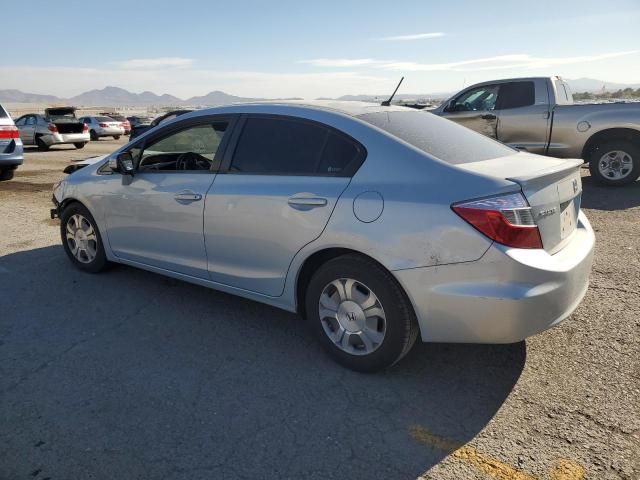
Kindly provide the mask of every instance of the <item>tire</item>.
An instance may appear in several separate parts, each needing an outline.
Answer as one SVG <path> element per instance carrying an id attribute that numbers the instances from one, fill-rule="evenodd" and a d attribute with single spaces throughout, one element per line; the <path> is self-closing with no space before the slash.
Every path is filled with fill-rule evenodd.
<path id="1" fill-rule="evenodd" d="M 619 186 L 629 184 L 635 182 L 640 175 L 640 147 L 628 141 L 622 140 L 616 140 L 600 144 L 593 148 L 588 157 L 589 167 L 592 176 L 599 183 L 610 186 Z"/>
<path id="2" fill-rule="evenodd" d="M 60 226 L 61 238 L 65 251 L 74 265 L 81 270 L 92 273 L 97 273 L 106 269 L 110 265 L 106 258 L 102 240 L 96 222 L 86 207 L 78 203 L 70 203 L 63 211 L 61 215 L 61 222 Z M 79 225 L 84 234 L 74 235 Z M 67 238 L 67 232 L 75 237 L 72 241 Z M 81 245 L 84 243 L 83 238 L 86 242 L 83 255 Z M 72 249 L 72 244 L 81 248 L 78 250 Z M 89 232 L 93 232 L 93 240 L 88 239 L 92 237 Z"/>
<path id="3" fill-rule="evenodd" d="M 0 181 L 7 181 L 13 179 L 15 170 L 13 169 L 7 169 L 5 170 L 0 170 Z"/>
<path id="4" fill-rule="evenodd" d="M 80 149 L 84 148 L 87 142 L 75 142 L 74 145 L 76 149 Z"/>
<path id="5" fill-rule="evenodd" d="M 42 151 L 47 151 L 49 150 L 49 146 L 40 138 L 37 138 L 36 140 L 36 144 L 39 150 Z"/>
<path id="6" fill-rule="evenodd" d="M 112 137 L 116 140 L 119 140 L 121 136 L 120 135 L 116 135 Z"/>
<path id="7" fill-rule="evenodd" d="M 315 335 L 330 355 L 340 364 L 355 371 L 366 372 L 378 371 L 392 366 L 407 354 L 415 342 L 419 331 L 414 311 L 405 293 L 392 275 L 381 266 L 361 256 L 349 254 L 329 260 L 314 273 L 307 289 L 305 301 L 307 316 Z M 335 284 L 350 286 L 352 300 L 343 300 L 350 295 L 341 295 Z M 375 310 L 381 314 L 367 317 L 363 310 L 371 312 Z M 320 307 L 321 298 L 326 308 L 321 320 Z M 368 336 L 363 332 L 372 332 Z"/>
<path id="8" fill-rule="evenodd" d="M 94 130 L 91 130 L 90 133 L 90 140 L 94 141 L 98 141 L 99 139 L 98 135 L 97 134 Z"/>

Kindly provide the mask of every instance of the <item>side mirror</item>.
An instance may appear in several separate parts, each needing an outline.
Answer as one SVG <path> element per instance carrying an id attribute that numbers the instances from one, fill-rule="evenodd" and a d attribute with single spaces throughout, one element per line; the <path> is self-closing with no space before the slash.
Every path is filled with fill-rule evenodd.
<path id="1" fill-rule="evenodd" d="M 124 175 L 129 175 L 133 176 L 135 168 L 133 158 L 131 152 L 127 151 L 119 154 L 116 158 L 116 162 L 117 171 Z"/>

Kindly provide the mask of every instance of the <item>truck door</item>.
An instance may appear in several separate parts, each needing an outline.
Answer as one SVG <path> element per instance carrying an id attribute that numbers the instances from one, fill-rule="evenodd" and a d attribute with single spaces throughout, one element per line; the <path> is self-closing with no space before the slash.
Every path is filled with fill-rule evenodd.
<path id="1" fill-rule="evenodd" d="M 465 91 L 449 103 L 444 109 L 440 115 L 462 125 L 492 138 L 496 138 L 497 118 L 495 110 L 499 87 L 496 83 L 473 88 Z"/>
<path id="2" fill-rule="evenodd" d="M 497 131 L 497 139 L 513 147 L 533 153 L 545 154 L 548 142 L 551 118 L 549 95 L 546 81 L 531 80 L 509 82 L 501 84 L 496 105 L 496 112 L 498 116 Z"/>

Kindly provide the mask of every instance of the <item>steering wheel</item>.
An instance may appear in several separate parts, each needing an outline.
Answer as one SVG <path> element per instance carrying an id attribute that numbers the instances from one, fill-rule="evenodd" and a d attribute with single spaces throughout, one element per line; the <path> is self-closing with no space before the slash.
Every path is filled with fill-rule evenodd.
<path id="1" fill-rule="evenodd" d="M 197 154 L 193 152 L 184 152 L 177 158 L 176 163 L 176 170 L 202 170 L 209 169 L 210 167 L 209 163 L 202 159 L 201 155 Z"/>

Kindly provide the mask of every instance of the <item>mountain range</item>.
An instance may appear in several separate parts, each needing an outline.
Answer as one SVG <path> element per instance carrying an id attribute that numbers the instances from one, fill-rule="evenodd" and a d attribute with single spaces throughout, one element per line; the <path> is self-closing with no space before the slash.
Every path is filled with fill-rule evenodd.
<path id="1" fill-rule="evenodd" d="M 14 89 L 0 89 L 0 102 L 12 103 L 66 104 L 80 106 L 217 106 L 233 103 L 265 100 L 266 99 L 235 96 L 221 91 L 213 91 L 203 96 L 195 96 L 184 100 L 169 94 L 158 95 L 152 92 L 133 93 L 118 87 L 108 86 L 102 89 L 94 89 L 66 99 L 51 95 L 27 93 Z M 634 88 L 640 88 L 640 84 L 628 84 L 607 82 L 600 80 L 588 78 L 581 78 L 573 80 L 567 80 L 574 92 L 597 92 L 602 90 L 613 91 L 629 87 Z M 449 95 L 440 91 L 439 93 L 411 94 L 397 94 L 395 100 L 413 100 L 419 98 L 428 98 L 443 99 Z M 389 93 L 374 95 L 345 95 L 338 98 L 340 100 L 378 101 L 388 97 Z"/>
<path id="2" fill-rule="evenodd" d="M 27 93 L 14 89 L 0 90 L 0 102 L 11 103 L 61 103 L 80 106 L 190 106 L 216 106 L 233 103 L 242 102 L 258 101 L 264 99 L 234 96 L 220 91 L 213 91 L 203 96 L 197 96 L 184 100 L 168 94 L 158 95 L 147 90 L 141 93 L 133 93 L 118 87 L 108 86 L 102 89 L 91 90 L 70 98 L 62 98 L 51 95 L 46 95 Z"/>

